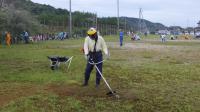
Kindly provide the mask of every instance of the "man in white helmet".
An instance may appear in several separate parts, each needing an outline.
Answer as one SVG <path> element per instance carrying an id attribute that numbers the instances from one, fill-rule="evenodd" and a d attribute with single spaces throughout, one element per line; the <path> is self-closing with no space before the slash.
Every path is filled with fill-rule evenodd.
<path id="1" fill-rule="evenodd" d="M 94 65 L 89 64 L 88 62 L 93 63 L 93 62 L 96 63 L 102 61 L 103 59 L 102 51 L 104 52 L 107 58 L 108 58 L 109 54 L 108 56 L 108 51 L 107 46 L 104 40 L 101 36 L 97 34 L 97 32 L 95 28 L 91 28 L 87 31 L 87 35 L 89 35 L 85 38 L 84 47 L 84 51 L 85 57 L 87 61 L 87 63 L 85 71 L 85 78 L 83 86 L 87 86 L 88 85 L 89 77 L 90 79 L 90 74 L 94 66 Z M 98 88 L 100 84 L 101 75 L 99 74 L 97 70 L 96 71 L 96 87 Z M 101 73 L 102 73 L 102 64 L 104 63 L 100 63 L 98 64 L 97 65 L 97 66 Z"/>

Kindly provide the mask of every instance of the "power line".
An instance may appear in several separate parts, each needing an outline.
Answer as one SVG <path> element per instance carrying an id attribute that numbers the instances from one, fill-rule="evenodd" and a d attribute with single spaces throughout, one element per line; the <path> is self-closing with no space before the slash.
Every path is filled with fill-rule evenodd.
<path id="1" fill-rule="evenodd" d="M 139 10 L 139 17 L 138 28 L 138 32 L 141 33 L 147 33 L 148 31 L 148 29 L 143 18 L 143 11 L 141 7 Z"/>

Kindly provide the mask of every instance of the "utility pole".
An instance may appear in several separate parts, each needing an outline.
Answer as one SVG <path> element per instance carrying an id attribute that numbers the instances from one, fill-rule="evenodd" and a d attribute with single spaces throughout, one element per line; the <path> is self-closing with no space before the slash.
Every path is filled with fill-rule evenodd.
<path id="1" fill-rule="evenodd" d="M 138 26 L 138 30 L 140 34 L 149 32 L 149 31 L 144 20 L 143 15 L 143 11 L 141 7 L 139 10 L 139 19 Z"/>
<path id="2" fill-rule="evenodd" d="M 98 27 L 98 23 L 97 12 L 96 12 L 95 16 L 96 14 L 96 30 Z"/>
<path id="3" fill-rule="evenodd" d="M 71 7 L 71 0 L 69 0 L 69 10 L 70 8 L 69 17 L 69 37 L 72 37 L 72 20 Z"/>
<path id="4" fill-rule="evenodd" d="M 139 12 L 139 16 L 138 29 L 138 30 L 141 35 L 142 30 L 141 32 L 142 27 L 141 29 L 142 25 L 142 19 L 141 21 L 142 17 L 142 9 L 140 7 Z"/>
<path id="5" fill-rule="evenodd" d="M 124 23 L 125 25 L 124 28 L 125 26 L 124 31 L 126 35 L 126 16 L 125 18 L 125 23 Z"/>
<path id="6" fill-rule="evenodd" d="M 117 30 L 117 34 L 119 31 L 119 0 L 117 0 L 117 27 L 118 25 Z"/>
<path id="7" fill-rule="evenodd" d="M 2 8 L 4 4 L 4 0 L 0 0 L 0 8 Z"/>

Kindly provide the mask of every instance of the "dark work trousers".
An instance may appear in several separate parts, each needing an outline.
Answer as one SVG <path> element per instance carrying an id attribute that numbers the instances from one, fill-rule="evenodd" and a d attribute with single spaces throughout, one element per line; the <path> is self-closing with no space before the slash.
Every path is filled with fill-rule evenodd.
<path id="1" fill-rule="evenodd" d="M 29 42 L 29 37 L 27 36 L 23 37 L 25 38 L 25 43 L 28 44 Z"/>
<path id="2" fill-rule="evenodd" d="M 124 45 L 123 44 L 123 36 L 120 36 L 120 46 Z"/>
<path id="3" fill-rule="evenodd" d="M 89 53 L 89 60 L 87 60 L 91 62 L 89 63 L 93 63 L 93 62 L 97 63 L 101 61 L 102 61 L 103 57 L 102 56 L 102 52 L 98 52 L 94 53 Z M 87 66 L 85 72 L 85 84 L 89 84 L 88 83 L 92 69 L 94 68 L 94 65 L 92 65 L 87 62 Z M 101 76 L 97 70 L 96 71 L 96 85 L 98 86 L 100 83 Z M 100 63 L 96 65 L 101 73 L 102 73 L 102 67 L 103 63 Z"/>

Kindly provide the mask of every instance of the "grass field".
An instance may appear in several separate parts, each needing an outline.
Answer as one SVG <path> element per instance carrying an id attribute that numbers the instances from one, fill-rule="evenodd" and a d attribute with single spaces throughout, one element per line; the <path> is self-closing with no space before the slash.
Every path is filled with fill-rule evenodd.
<path id="1" fill-rule="evenodd" d="M 199 112 L 200 110 L 200 40 L 193 40 L 169 41 L 165 43 L 161 43 L 159 39 L 152 38 L 134 42 L 127 38 L 126 37 L 124 47 L 119 47 L 118 38 L 112 36 L 108 37 L 105 37 L 109 50 L 111 54 L 110 59 L 104 62 L 103 73 L 110 85 L 120 96 L 120 100 L 106 96 L 107 89 L 102 81 L 99 89 L 95 89 L 95 70 L 93 70 L 88 87 L 81 87 L 83 80 L 86 62 L 83 55 L 80 51 L 84 41 L 83 39 L 74 39 L 62 41 L 48 41 L 25 45 L 14 45 L 10 48 L 0 48 L 0 112 Z M 74 56 L 69 70 L 65 69 L 67 68 L 62 64 L 58 70 L 52 71 L 49 66 L 50 62 L 46 57 L 50 55 L 69 56 Z"/>

